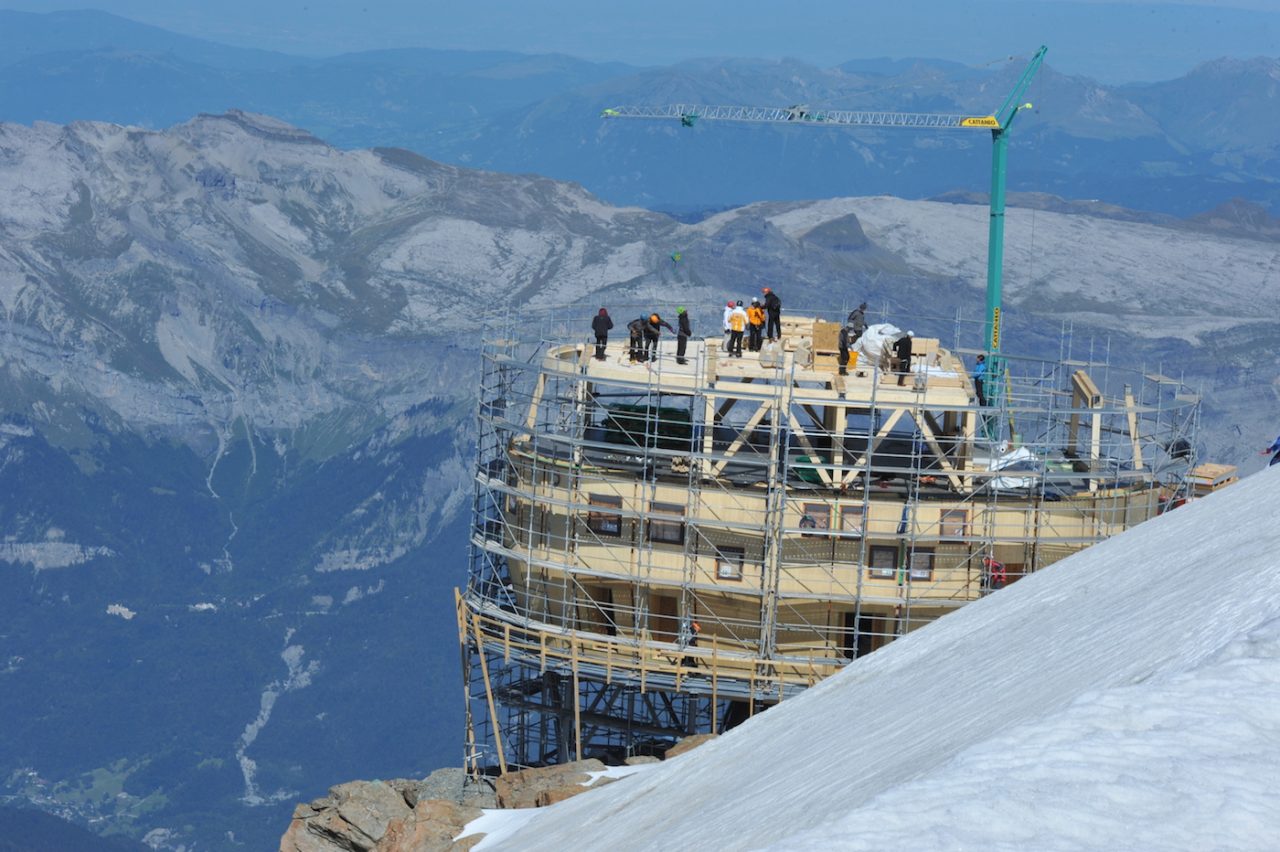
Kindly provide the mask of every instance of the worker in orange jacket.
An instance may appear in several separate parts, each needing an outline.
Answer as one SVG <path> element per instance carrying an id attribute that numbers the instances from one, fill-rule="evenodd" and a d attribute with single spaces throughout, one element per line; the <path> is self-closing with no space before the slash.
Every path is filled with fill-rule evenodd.
<path id="1" fill-rule="evenodd" d="M 748 350 L 758 352 L 761 348 L 766 317 L 764 308 L 762 307 L 758 298 L 752 298 L 751 306 L 747 308 L 748 325 Z"/>

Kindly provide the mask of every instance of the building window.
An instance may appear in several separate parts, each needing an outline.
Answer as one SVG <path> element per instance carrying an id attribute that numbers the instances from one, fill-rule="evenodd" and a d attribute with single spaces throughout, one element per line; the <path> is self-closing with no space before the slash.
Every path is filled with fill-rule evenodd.
<path id="1" fill-rule="evenodd" d="M 651 514 L 648 520 L 647 529 L 648 540 L 653 542 L 677 544 L 683 544 L 685 537 L 685 526 L 684 521 L 685 507 L 680 505 L 656 503 L 650 505 Z"/>
<path id="2" fill-rule="evenodd" d="M 896 576 L 898 550 L 897 546 L 873 545 L 870 549 L 869 557 L 870 561 L 869 574 L 870 578 L 892 579 Z"/>
<path id="3" fill-rule="evenodd" d="M 942 510 L 940 518 L 940 537 L 946 539 L 963 539 L 969 535 L 968 511 L 963 509 L 954 509 L 952 510 Z"/>
<path id="4" fill-rule="evenodd" d="M 718 579 L 741 580 L 743 575 L 743 569 L 745 558 L 745 552 L 743 548 L 729 547 L 716 547 L 716 575 Z"/>
<path id="5" fill-rule="evenodd" d="M 840 510 L 840 531 L 858 537 L 862 536 L 864 532 L 864 506 L 843 506 Z"/>
<path id="6" fill-rule="evenodd" d="M 807 531 L 801 534 L 806 537 L 824 537 L 830 529 L 831 511 L 830 505 L 817 503 L 805 503 L 802 507 L 802 512 L 799 524 L 800 529 Z"/>
<path id="7" fill-rule="evenodd" d="M 916 549 L 909 554 L 908 561 L 908 575 L 911 580 L 922 580 L 927 581 L 931 579 L 933 569 L 934 551 L 928 550 Z"/>
<path id="8" fill-rule="evenodd" d="M 619 512 L 622 504 L 621 497 L 609 495 L 589 495 L 589 503 L 593 508 L 588 513 L 587 528 L 601 536 L 617 537 L 621 536 L 621 516 Z"/>

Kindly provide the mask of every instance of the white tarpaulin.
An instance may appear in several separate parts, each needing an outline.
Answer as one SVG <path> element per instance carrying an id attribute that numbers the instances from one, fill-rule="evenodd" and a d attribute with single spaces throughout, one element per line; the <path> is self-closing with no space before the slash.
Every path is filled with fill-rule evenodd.
<path id="1" fill-rule="evenodd" d="M 874 366 L 880 366 L 882 357 L 888 354 L 891 358 L 890 346 L 903 332 L 894 325 L 887 323 L 869 325 L 857 342 L 855 347 L 859 355 L 859 361 Z"/>
<path id="2" fill-rule="evenodd" d="M 987 469 L 993 471 L 1003 470 L 1018 471 L 1038 471 L 1040 463 L 1038 459 L 1032 451 L 1025 447 L 1019 447 L 992 460 Z M 1025 489 L 1033 487 L 1035 480 L 1035 476 L 1003 476 L 993 478 L 989 484 L 991 488 L 1001 490 Z"/>

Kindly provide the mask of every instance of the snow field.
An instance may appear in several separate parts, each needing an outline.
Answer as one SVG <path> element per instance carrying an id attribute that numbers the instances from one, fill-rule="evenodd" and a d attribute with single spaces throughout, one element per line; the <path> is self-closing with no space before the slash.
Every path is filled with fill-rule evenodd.
<path id="1" fill-rule="evenodd" d="M 1265 471 L 1033 575 L 875 653 L 818 686 L 686 755 L 590 794 L 494 825 L 480 849 L 834 849 L 1275 849 L 1280 820 L 1280 611 L 1279 472 Z"/>

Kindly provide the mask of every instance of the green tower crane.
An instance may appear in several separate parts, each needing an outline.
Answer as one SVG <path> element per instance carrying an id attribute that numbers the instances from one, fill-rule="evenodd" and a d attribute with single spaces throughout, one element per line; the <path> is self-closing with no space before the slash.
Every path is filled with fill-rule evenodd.
<path id="1" fill-rule="evenodd" d="M 821 126 L 904 128 L 935 130 L 964 129 L 988 129 L 993 141 L 986 299 L 985 347 L 988 354 L 988 370 L 993 377 L 1003 372 L 996 360 L 1000 351 L 1003 250 L 1008 134 L 1018 112 L 1032 105 L 1021 100 L 1044 59 L 1048 47 L 1042 45 L 1034 54 L 1014 87 L 997 110 L 986 116 L 846 110 L 811 110 L 806 104 L 780 108 L 679 104 L 660 106 L 622 106 L 604 109 L 602 118 L 678 119 L 684 127 L 693 127 L 699 120 L 765 123 L 788 123 Z"/>

